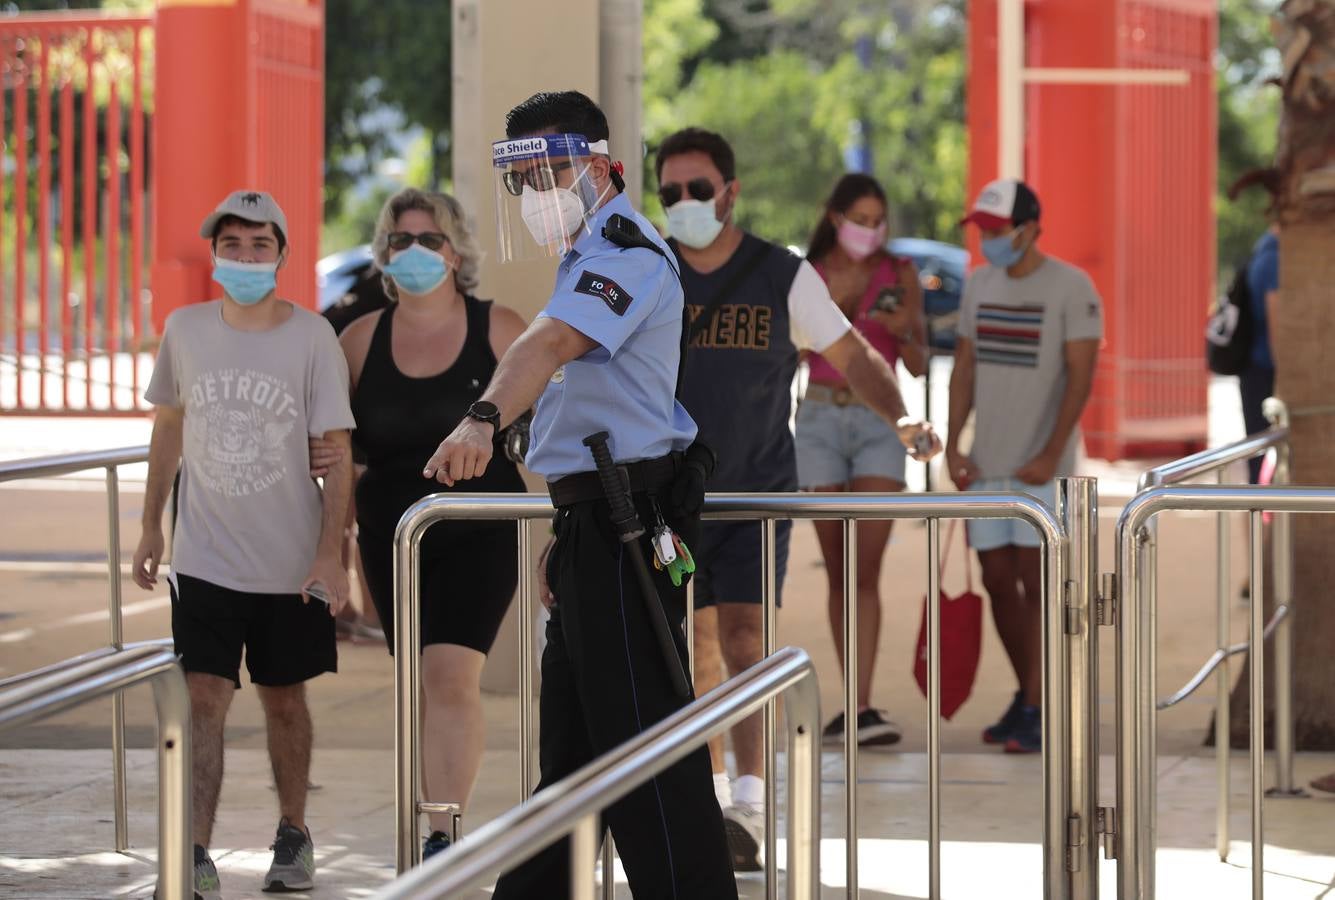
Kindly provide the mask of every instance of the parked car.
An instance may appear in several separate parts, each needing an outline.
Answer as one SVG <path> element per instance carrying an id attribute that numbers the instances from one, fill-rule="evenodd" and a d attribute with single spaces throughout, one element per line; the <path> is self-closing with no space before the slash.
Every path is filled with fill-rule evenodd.
<path id="1" fill-rule="evenodd" d="M 381 274 L 375 265 L 370 245 L 362 245 L 325 256 L 317 262 L 318 309 L 332 324 L 336 333 L 340 333 L 348 324 L 366 314 L 382 308 L 390 302 L 383 289 Z"/>
<path id="2" fill-rule="evenodd" d="M 886 246 L 890 253 L 912 259 L 918 269 L 923 290 L 930 347 L 935 351 L 950 352 L 954 351 L 960 303 L 969 263 L 968 251 L 956 245 L 927 239 L 904 237 L 891 240 Z"/>

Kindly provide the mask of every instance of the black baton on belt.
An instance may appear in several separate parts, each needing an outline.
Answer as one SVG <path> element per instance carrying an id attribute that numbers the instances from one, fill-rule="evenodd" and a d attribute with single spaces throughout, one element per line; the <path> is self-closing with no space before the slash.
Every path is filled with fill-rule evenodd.
<path id="1" fill-rule="evenodd" d="M 621 541 L 628 551 L 644 598 L 646 612 L 658 643 L 674 690 L 680 698 L 690 698 L 691 688 L 659 596 L 647 566 L 638 539 L 646 533 L 633 504 L 623 470 L 616 466 L 607 447 L 608 432 L 599 432 L 585 438 L 583 442 L 593 455 L 598 475 L 611 510 L 611 521 Z"/>

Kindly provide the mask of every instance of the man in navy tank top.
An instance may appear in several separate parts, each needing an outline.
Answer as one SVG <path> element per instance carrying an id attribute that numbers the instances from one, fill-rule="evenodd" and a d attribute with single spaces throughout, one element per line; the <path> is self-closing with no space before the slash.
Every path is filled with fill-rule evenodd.
<path id="1" fill-rule="evenodd" d="M 792 388 L 801 350 L 818 351 L 837 368 L 864 403 L 895 426 L 900 439 L 919 459 L 930 458 L 941 446 L 929 423 L 907 419 L 893 370 L 848 322 L 814 268 L 785 248 L 744 232 L 732 215 L 740 192 L 733 151 L 722 135 L 690 127 L 664 139 L 656 158 L 660 200 L 667 214 L 672 247 L 680 264 L 690 323 L 682 393 L 683 403 L 699 426 L 701 439 L 719 454 L 710 490 L 733 492 L 785 492 L 798 490 L 794 441 L 790 423 L 793 407 Z M 702 694 L 722 682 L 724 665 L 733 676 L 762 659 L 760 530 L 754 522 L 712 522 L 704 525 L 696 553 L 694 686 Z M 733 866 L 739 871 L 760 870 L 764 836 L 762 726 L 757 714 L 731 729 L 737 779 L 729 783 L 721 737 L 710 744 L 716 794 L 723 809 Z M 782 521 L 776 530 L 776 588 L 782 589 L 792 522 Z"/>

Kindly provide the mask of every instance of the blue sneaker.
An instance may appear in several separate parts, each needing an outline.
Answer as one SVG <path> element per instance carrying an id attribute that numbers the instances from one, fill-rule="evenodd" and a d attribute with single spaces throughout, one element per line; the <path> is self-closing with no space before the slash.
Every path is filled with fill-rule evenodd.
<path id="1" fill-rule="evenodd" d="M 1015 727 L 1005 745 L 1005 753 L 1039 753 L 1042 748 L 1042 713 L 1040 707 L 1027 705 L 1020 708 Z"/>
<path id="2" fill-rule="evenodd" d="M 1016 691 L 1011 703 L 1001 718 L 998 722 L 984 729 L 982 736 L 983 742 L 987 744 L 1005 744 L 1011 736 L 1018 722 L 1018 717 L 1023 706 L 1023 691 Z"/>
<path id="3" fill-rule="evenodd" d="M 447 849 L 451 846 L 451 838 L 442 831 L 438 830 L 433 832 L 424 842 L 422 854 L 423 863 L 435 855 Z"/>

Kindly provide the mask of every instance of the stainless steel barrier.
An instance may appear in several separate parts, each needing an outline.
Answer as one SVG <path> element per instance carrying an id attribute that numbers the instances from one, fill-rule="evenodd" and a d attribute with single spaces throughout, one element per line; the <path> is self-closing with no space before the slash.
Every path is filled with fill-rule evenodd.
<path id="1" fill-rule="evenodd" d="M 1093 637 L 1088 593 L 1071 590 L 1066 580 L 1067 530 L 1053 513 L 1028 494 L 968 493 L 964 494 L 727 494 L 710 496 L 705 503 L 705 518 L 761 521 L 764 553 L 764 654 L 774 653 L 775 620 L 774 521 L 782 519 L 845 519 L 844 599 L 845 621 L 845 721 L 856 717 L 856 528 L 859 519 L 926 519 L 932 554 L 927 561 L 929 584 L 936 585 L 937 522 L 943 518 L 1020 518 L 1035 526 L 1041 538 L 1044 581 L 1042 637 L 1043 655 L 1044 884 L 1046 897 L 1090 896 L 1097 869 L 1093 864 L 1093 780 L 1085 770 L 1094 764 L 1092 720 Z M 518 519 L 523 552 L 528 520 L 553 515 L 546 495 L 480 494 L 431 496 L 414 505 L 403 516 L 396 532 L 396 647 L 417 647 L 420 641 L 420 542 L 428 526 L 443 519 Z M 418 862 L 421 811 L 419 722 L 420 660 L 418 653 L 396 653 L 396 864 L 401 874 Z M 940 897 L 940 752 L 939 617 L 929 617 L 929 793 L 929 863 L 932 897 Z M 847 729 L 844 753 L 847 877 L 851 896 L 857 894 L 857 753 L 855 729 Z M 775 720 L 771 702 L 765 717 L 768 896 L 773 897 L 777 887 L 774 820 Z M 523 557 L 519 579 L 521 668 L 532 665 L 531 564 Z M 1093 480 L 1069 479 L 1067 509 L 1083 517 L 1081 540 L 1094 540 Z M 530 683 L 521 677 L 521 730 L 532 720 Z M 1083 568 L 1092 567 L 1093 545 L 1087 544 L 1079 557 Z M 531 771 L 532 748 L 526 745 L 521 753 L 524 773 Z M 1069 668 L 1074 665 L 1080 677 L 1068 691 Z M 1078 773 L 1069 763 L 1076 751 L 1084 762 Z"/>
<path id="2" fill-rule="evenodd" d="M 1154 558 L 1151 529 L 1155 515 L 1168 510 L 1246 511 L 1250 519 L 1250 684 L 1251 839 L 1252 897 L 1262 897 L 1264 766 L 1264 652 L 1263 513 L 1335 513 L 1335 488 L 1301 488 L 1289 486 L 1178 486 L 1150 488 L 1138 494 L 1122 512 L 1117 527 L 1117 574 L 1103 602 L 1116 602 L 1118 746 L 1115 819 L 1110 824 L 1112 849 L 1118 861 L 1118 895 L 1121 900 L 1153 900 L 1155 884 L 1157 778 L 1156 677 Z M 1277 758 L 1289 749 L 1281 747 L 1277 729 Z"/>
<path id="3" fill-rule="evenodd" d="M 1230 676 L 1228 658 L 1248 650 L 1248 642 L 1231 644 L 1230 610 L 1232 597 L 1229 518 L 1226 510 L 1216 515 L 1216 650 L 1182 688 L 1155 703 L 1159 710 L 1167 709 L 1192 695 L 1212 674 L 1216 674 L 1215 731 L 1217 799 L 1216 806 L 1216 849 L 1221 861 L 1227 861 L 1230 848 L 1230 804 L 1228 780 L 1230 741 Z M 1292 652 L 1292 539 L 1288 516 L 1277 514 L 1271 536 L 1271 552 L 1276 600 L 1274 615 L 1264 631 L 1265 638 L 1275 640 L 1276 713 L 1275 718 L 1276 752 L 1275 764 L 1276 784 L 1269 793 L 1274 796 L 1301 796 L 1305 793 L 1295 786 L 1293 777 Z M 1289 423 L 1287 409 L 1277 398 L 1268 398 L 1263 411 L 1272 424 L 1271 428 L 1230 444 L 1196 453 L 1144 472 L 1138 490 L 1183 483 L 1214 473 L 1220 485 L 1227 483 L 1229 466 L 1275 451 L 1274 485 L 1290 484 Z M 1150 521 L 1143 538 L 1151 574 L 1148 586 L 1151 605 L 1157 603 L 1153 571 L 1157 554 L 1157 526 Z"/>
<path id="4" fill-rule="evenodd" d="M 104 469 L 107 499 L 108 573 L 110 628 L 110 648 L 123 649 L 119 513 L 119 466 L 147 462 L 149 450 L 147 446 L 123 448 L 0 462 L 0 483 L 13 481 L 54 477 L 94 469 Z M 112 695 L 112 733 L 115 848 L 119 853 L 129 849 L 128 822 L 125 775 L 124 713 L 123 697 L 118 691 Z"/>
<path id="5" fill-rule="evenodd" d="M 593 869 L 599 841 L 599 813 L 733 724 L 756 713 L 763 704 L 783 696 L 789 743 L 787 876 L 789 900 L 814 900 L 819 897 L 820 737 L 819 691 L 814 668 L 806 652 L 786 647 L 622 745 L 482 827 L 455 846 L 402 877 L 376 895 L 381 900 L 426 900 L 456 897 L 480 887 L 505 870 L 569 834 L 571 838 L 571 898 L 593 900 Z"/>
<path id="6" fill-rule="evenodd" d="M 161 900 L 190 900 L 193 896 L 193 855 L 191 835 L 190 748 L 190 710 L 188 690 L 180 664 L 172 651 L 151 646 L 99 651 L 91 658 L 76 659 L 0 687 L 0 728 L 11 727 L 52 715 L 109 694 L 119 696 L 125 689 L 146 682 L 152 682 L 158 722 L 159 807 L 158 840 L 159 881 L 156 896 Z"/>

